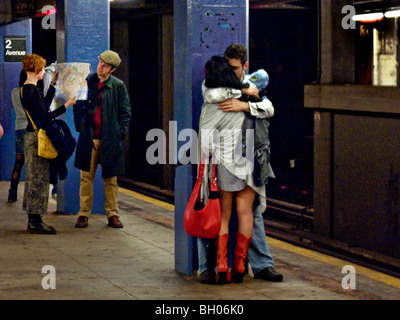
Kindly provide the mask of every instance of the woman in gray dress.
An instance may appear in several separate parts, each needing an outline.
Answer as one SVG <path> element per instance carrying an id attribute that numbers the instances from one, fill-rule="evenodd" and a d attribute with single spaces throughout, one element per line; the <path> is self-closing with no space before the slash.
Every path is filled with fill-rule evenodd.
<path id="1" fill-rule="evenodd" d="M 202 87 L 204 99 L 200 119 L 200 137 L 201 159 L 212 157 L 217 166 L 217 184 L 220 192 L 221 210 L 222 218 L 220 231 L 216 242 L 217 252 L 217 283 L 229 283 L 232 279 L 236 282 L 241 282 L 245 271 L 245 262 L 248 246 L 252 238 L 253 224 L 253 205 L 256 195 L 259 197 L 260 202 L 265 202 L 265 188 L 255 186 L 252 174 L 254 164 L 252 154 L 243 158 L 242 151 L 242 127 L 245 116 L 244 111 L 234 112 L 224 112 L 218 107 L 218 103 L 231 98 L 239 98 L 243 93 L 250 94 L 250 89 L 245 87 L 237 77 L 232 68 L 224 57 L 214 56 L 205 65 L 205 80 Z M 232 269 L 230 273 L 227 261 L 227 248 L 229 233 L 229 221 L 231 216 L 233 200 L 235 201 L 238 218 L 238 229 Z M 255 150 L 251 146 L 247 146 L 246 150 Z"/>

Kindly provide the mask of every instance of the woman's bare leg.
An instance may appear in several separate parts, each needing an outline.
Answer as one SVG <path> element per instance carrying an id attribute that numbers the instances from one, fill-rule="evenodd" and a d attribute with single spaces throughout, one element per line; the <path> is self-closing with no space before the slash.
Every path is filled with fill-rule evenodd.
<path id="1" fill-rule="evenodd" d="M 233 192 L 223 191 L 225 190 L 220 190 L 221 198 L 220 196 L 221 214 L 221 228 L 219 234 L 220 236 L 224 234 L 229 234 L 229 223 L 231 215 L 232 210 Z"/>
<path id="2" fill-rule="evenodd" d="M 255 191 L 251 187 L 247 186 L 246 188 L 236 193 L 236 208 L 238 216 L 238 231 L 243 234 L 246 238 L 250 238 L 252 236 L 253 226 L 253 205 L 255 197 Z"/>

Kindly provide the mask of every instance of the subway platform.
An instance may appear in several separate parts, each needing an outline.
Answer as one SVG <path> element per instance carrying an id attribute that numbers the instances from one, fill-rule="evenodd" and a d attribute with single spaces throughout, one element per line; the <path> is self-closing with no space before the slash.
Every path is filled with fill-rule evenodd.
<path id="1" fill-rule="evenodd" d="M 186 275 L 174 270 L 174 206 L 121 188 L 118 199 L 121 219 L 125 227 L 121 229 L 114 229 L 107 226 L 107 220 L 104 215 L 92 214 L 87 229 L 74 228 L 77 216 L 73 215 L 61 215 L 56 212 L 56 200 L 50 197 L 49 212 L 43 220 L 57 229 L 57 235 L 31 235 L 26 231 L 27 217 L 22 210 L 23 182 L 19 186 L 18 202 L 7 203 L 9 182 L 1 181 L 0 186 L 0 300 L 153 300 L 153 313 L 166 311 L 154 308 L 165 306 L 161 301 L 172 301 L 176 304 L 185 300 L 266 300 L 400 300 L 400 279 L 313 251 L 299 247 L 268 237 L 269 246 L 275 261 L 276 270 L 285 275 L 282 283 L 269 282 L 253 278 L 251 269 L 242 284 L 216 285 L 200 284 L 194 275 Z M 343 266 L 354 266 L 355 275 L 353 287 L 344 279 L 349 273 L 342 273 Z M 46 286 L 52 282 L 46 278 L 50 273 L 44 266 L 54 267 L 55 288 Z"/>

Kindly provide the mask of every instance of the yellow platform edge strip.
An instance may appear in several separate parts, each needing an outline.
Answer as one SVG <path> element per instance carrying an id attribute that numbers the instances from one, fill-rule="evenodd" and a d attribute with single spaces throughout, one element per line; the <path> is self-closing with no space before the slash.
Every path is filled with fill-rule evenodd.
<path id="1" fill-rule="evenodd" d="M 346 265 L 353 265 L 356 271 L 356 274 L 362 275 L 369 278 L 389 285 L 400 289 L 400 279 L 371 269 L 354 264 L 354 263 L 337 258 L 321 253 L 308 249 L 296 246 L 291 244 L 271 237 L 267 237 L 268 244 L 301 255 L 335 266 L 341 269 Z"/>
<path id="2" fill-rule="evenodd" d="M 175 210 L 175 206 L 172 204 L 167 203 L 163 201 L 156 199 L 150 197 L 131 190 L 119 187 L 119 191 L 127 195 L 132 196 L 140 200 L 162 207 L 171 211 L 173 211 Z"/>

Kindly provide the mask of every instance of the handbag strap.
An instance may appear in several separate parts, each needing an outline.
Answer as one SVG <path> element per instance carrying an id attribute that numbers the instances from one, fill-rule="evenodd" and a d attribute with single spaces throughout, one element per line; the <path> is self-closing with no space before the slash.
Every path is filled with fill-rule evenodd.
<path id="1" fill-rule="evenodd" d="M 215 163 L 212 163 L 212 170 L 211 185 L 210 190 L 213 191 L 218 191 L 217 185 L 216 182 L 216 168 Z M 200 162 L 198 175 L 197 180 L 202 181 L 204 176 L 205 164 L 203 160 Z"/>
<path id="2" fill-rule="evenodd" d="M 32 119 L 29 113 L 25 107 L 24 109 L 28 116 L 32 124 L 35 131 L 37 132 L 37 128 Z M 23 96 L 23 88 L 22 85 L 20 89 L 21 91 L 21 100 Z"/>

